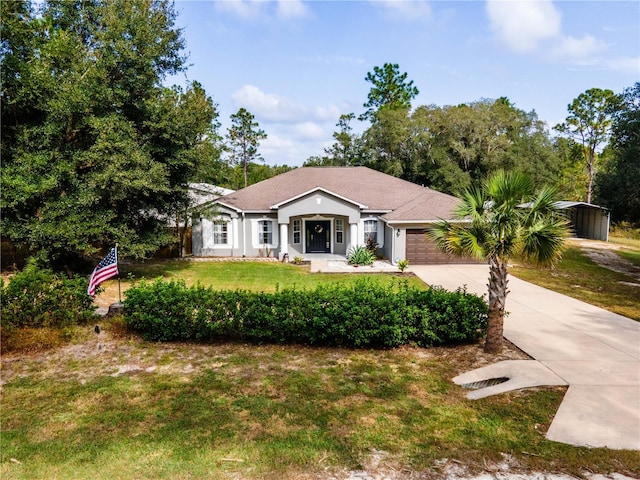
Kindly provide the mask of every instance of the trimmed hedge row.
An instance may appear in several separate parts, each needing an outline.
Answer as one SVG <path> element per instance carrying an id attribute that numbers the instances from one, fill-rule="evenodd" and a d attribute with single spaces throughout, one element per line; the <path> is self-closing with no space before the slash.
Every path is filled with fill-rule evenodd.
<path id="1" fill-rule="evenodd" d="M 127 290 L 124 306 L 126 324 L 148 340 L 157 341 L 192 340 L 239 340 L 260 343 L 290 343 L 314 345 L 356 347 L 394 347 L 405 344 L 428 346 L 475 341 L 482 337 L 486 329 L 488 308 L 484 299 L 460 289 L 455 292 L 448 292 L 438 287 L 424 290 L 408 286 L 407 281 L 385 286 L 370 279 L 358 279 L 353 285 L 327 284 L 312 290 L 285 289 L 272 293 L 258 293 L 240 290 L 230 291 L 219 291 L 199 285 L 188 287 L 181 281 L 168 281 L 143 282 Z"/>
<path id="2" fill-rule="evenodd" d="M 71 278 L 54 273 L 50 270 L 37 267 L 35 263 L 30 262 L 25 269 L 11 277 L 8 283 L 0 282 L 0 313 L 2 320 L 2 327 L 8 329 L 26 327 L 37 328 L 41 327 L 62 328 L 89 321 L 95 317 L 93 299 L 87 295 L 88 277 L 75 277 Z"/>

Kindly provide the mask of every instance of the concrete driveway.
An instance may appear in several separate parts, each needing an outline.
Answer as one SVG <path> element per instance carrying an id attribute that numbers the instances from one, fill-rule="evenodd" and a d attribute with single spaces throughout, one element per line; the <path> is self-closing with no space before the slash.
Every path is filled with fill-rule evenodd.
<path id="1" fill-rule="evenodd" d="M 510 276 L 506 308 L 509 314 L 505 320 L 504 337 L 535 359 L 535 364 L 503 362 L 460 376 L 456 383 L 464 383 L 482 378 L 514 377 L 512 381 L 471 394 L 471 398 L 499 393 L 507 389 L 538 385 L 570 385 L 547 434 L 547 439 L 579 446 L 640 450 L 640 323 L 602 309 L 534 285 Z M 439 265 L 435 266 L 411 266 L 410 270 L 430 285 L 439 285 L 451 290 L 465 285 L 470 293 L 487 294 L 488 265 Z"/>

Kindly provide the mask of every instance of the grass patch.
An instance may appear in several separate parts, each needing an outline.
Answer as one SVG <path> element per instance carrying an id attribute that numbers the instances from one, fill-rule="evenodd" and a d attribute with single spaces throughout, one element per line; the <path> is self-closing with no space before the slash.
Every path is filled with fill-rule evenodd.
<path id="1" fill-rule="evenodd" d="M 218 290 L 232 290 L 241 289 L 259 292 L 273 293 L 278 288 L 314 289 L 320 284 L 340 282 L 348 284 L 362 277 L 374 277 L 385 283 L 392 283 L 397 277 L 389 274 L 335 273 L 310 273 L 309 267 L 273 262 L 230 261 L 226 262 L 205 262 L 169 260 L 131 264 L 121 264 L 120 269 L 121 285 L 123 293 L 131 284 L 131 279 L 142 278 L 152 279 L 159 278 L 184 280 L 188 286 L 200 283 L 205 286 L 211 286 Z M 118 300 L 118 280 L 110 280 L 102 284 L 103 292 L 95 298 L 100 305 L 108 305 Z M 405 276 L 410 285 L 424 288 L 424 283 L 415 276 Z"/>
<path id="2" fill-rule="evenodd" d="M 475 471 L 509 456 L 519 470 L 558 471 L 573 473 L 614 471 L 633 476 L 640 474 L 636 452 L 578 448 L 547 441 L 544 435 L 564 394 L 563 388 L 527 390 L 476 401 L 465 400 L 463 390 L 451 383 L 450 377 L 488 360 L 478 346 L 424 350 L 407 348 L 385 351 L 372 351 L 274 346 L 151 344 L 127 338 L 105 341 L 101 350 L 89 341 L 86 355 L 57 351 L 53 358 L 22 357 L 9 362 L 4 376 L 1 475 L 3 479 L 59 478 L 136 479 L 192 478 L 289 479 L 367 468 L 371 452 L 384 452 L 378 471 L 406 469 L 437 474 L 438 459 L 451 458 Z M 121 375 L 110 376 L 123 360 L 136 367 Z M 113 352 L 122 352 L 127 359 L 116 360 Z"/>
<path id="3" fill-rule="evenodd" d="M 616 237 L 610 236 L 609 241 L 614 244 L 636 249 L 640 249 L 640 239 L 636 238 Z"/>
<path id="4" fill-rule="evenodd" d="M 640 267 L 640 250 L 620 250 L 615 252 L 621 257 L 631 263 L 636 267 Z"/>
<path id="5" fill-rule="evenodd" d="M 510 273 L 521 279 L 619 314 L 635 320 L 640 321 L 640 303 L 637 298 L 640 293 L 640 288 L 629 283 L 637 283 L 637 279 L 629 275 L 616 272 L 598 265 L 585 254 L 578 247 L 570 246 L 565 252 L 562 259 L 553 270 L 545 270 L 524 264 L 519 263 L 510 268 Z M 632 251 L 618 251 L 617 253 L 633 263 L 638 262 L 640 252 Z"/>

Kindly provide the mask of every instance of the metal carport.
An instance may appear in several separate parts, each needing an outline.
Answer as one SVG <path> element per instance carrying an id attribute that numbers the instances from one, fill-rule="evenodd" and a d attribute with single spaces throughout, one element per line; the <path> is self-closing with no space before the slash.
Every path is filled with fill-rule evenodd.
<path id="1" fill-rule="evenodd" d="M 570 221 L 573 234 L 580 238 L 608 241 L 610 218 L 610 212 L 603 207 L 583 202 L 571 201 L 560 201 L 555 204 L 559 209 L 565 212 L 566 218 Z"/>

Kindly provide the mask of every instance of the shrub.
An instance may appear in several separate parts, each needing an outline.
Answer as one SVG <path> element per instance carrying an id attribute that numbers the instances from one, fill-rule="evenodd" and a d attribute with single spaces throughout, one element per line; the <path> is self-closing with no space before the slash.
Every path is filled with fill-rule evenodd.
<path id="1" fill-rule="evenodd" d="M 364 278 L 350 285 L 334 284 L 321 285 L 313 290 L 284 289 L 273 293 L 257 293 L 240 290 L 232 291 L 217 291 L 197 285 L 189 288 L 182 282 L 159 280 L 153 283 L 142 282 L 126 291 L 125 320 L 130 328 L 141 333 L 146 340 L 163 341 L 194 339 L 211 341 L 233 339 L 262 343 L 290 343 L 314 345 L 357 347 L 393 347 L 410 343 L 426 346 L 455 342 L 474 341 L 481 337 L 486 327 L 487 307 L 483 299 L 460 290 L 456 292 L 447 292 L 441 289 L 420 290 L 403 282 L 389 286 Z"/>
<path id="2" fill-rule="evenodd" d="M 95 308 L 92 298 L 87 295 L 88 277 L 67 277 L 56 274 L 49 270 L 39 268 L 31 261 L 24 270 L 14 275 L 6 285 L 4 281 L 0 284 L 1 293 L 0 310 L 3 329 L 7 329 L 27 327 L 36 328 L 44 327 L 55 328 L 63 328 L 90 320 L 94 317 Z"/>
<path id="3" fill-rule="evenodd" d="M 370 252 L 375 256 L 377 251 L 379 247 L 379 245 L 373 238 L 369 237 L 370 238 L 367 238 L 366 244 L 365 246 L 366 250 Z"/>
<path id="4" fill-rule="evenodd" d="M 422 346 L 429 346 L 460 343 L 471 341 L 476 341 L 483 337 L 487 327 L 488 317 L 488 306 L 483 298 L 467 292 L 465 288 L 450 292 L 445 290 L 441 287 L 432 287 L 427 290 L 413 290 L 406 301 L 411 312 L 416 332 L 415 343 Z"/>
<path id="5" fill-rule="evenodd" d="M 405 259 L 398 261 L 397 265 L 400 271 L 403 272 L 405 271 L 409 264 L 409 261 Z"/>
<path id="6" fill-rule="evenodd" d="M 354 246 L 350 251 L 348 255 L 348 264 L 353 265 L 358 265 L 365 266 L 373 264 L 375 258 L 375 254 L 371 252 L 362 246 Z"/>

